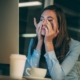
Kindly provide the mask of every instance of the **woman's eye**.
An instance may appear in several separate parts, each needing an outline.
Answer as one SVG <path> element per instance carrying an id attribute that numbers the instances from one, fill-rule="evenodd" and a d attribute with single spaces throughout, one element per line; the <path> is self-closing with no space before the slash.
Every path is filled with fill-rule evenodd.
<path id="1" fill-rule="evenodd" d="M 47 20 L 51 22 L 53 20 L 49 19 L 51 20 Z"/>

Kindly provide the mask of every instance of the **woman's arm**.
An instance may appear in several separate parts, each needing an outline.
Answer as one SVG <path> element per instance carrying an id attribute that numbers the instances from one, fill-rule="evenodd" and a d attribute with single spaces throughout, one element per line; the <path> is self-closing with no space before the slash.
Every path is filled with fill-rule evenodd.
<path id="1" fill-rule="evenodd" d="M 38 67 L 40 57 L 41 53 L 41 51 L 40 50 L 36 50 L 34 49 L 32 56 L 31 53 L 31 46 L 33 42 L 33 38 L 32 40 L 31 38 L 28 50 L 28 54 L 25 66 L 24 71 L 24 76 L 28 75 L 26 73 L 26 68 L 37 67 Z"/>
<path id="2" fill-rule="evenodd" d="M 44 55 L 47 63 L 50 74 L 52 78 L 52 80 L 60 80 L 64 79 L 64 78 L 71 70 L 75 64 L 78 59 L 78 58 L 80 54 L 80 43 L 75 43 L 74 47 L 72 47 L 74 48 L 69 51 L 69 54 L 62 63 L 60 66 L 59 62 L 56 57 L 54 49 L 53 51 L 50 51 L 48 52 Z"/>

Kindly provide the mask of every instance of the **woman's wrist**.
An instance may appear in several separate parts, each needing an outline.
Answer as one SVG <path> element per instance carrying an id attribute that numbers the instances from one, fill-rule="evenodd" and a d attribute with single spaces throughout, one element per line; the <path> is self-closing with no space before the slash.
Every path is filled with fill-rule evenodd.
<path id="1" fill-rule="evenodd" d="M 45 42 L 45 46 L 46 52 L 53 51 L 54 50 L 54 46 L 52 41 L 50 42 Z"/>
<path id="2" fill-rule="evenodd" d="M 41 50 L 42 44 L 43 42 L 42 41 L 38 41 L 36 48 L 36 50 Z"/>

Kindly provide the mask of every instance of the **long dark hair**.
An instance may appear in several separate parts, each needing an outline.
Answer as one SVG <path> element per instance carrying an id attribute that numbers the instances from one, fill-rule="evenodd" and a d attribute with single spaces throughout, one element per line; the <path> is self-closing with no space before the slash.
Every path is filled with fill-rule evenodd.
<path id="1" fill-rule="evenodd" d="M 54 45 L 56 56 L 59 62 L 60 62 L 61 64 L 64 59 L 66 55 L 69 50 L 69 46 L 70 38 L 68 35 L 66 27 L 66 19 L 64 13 L 62 9 L 54 5 L 51 5 L 47 7 L 42 10 L 41 14 L 46 10 L 51 10 L 56 12 L 58 22 L 59 28 L 58 26 L 59 30 L 59 33 L 56 38 L 55 37 L 53 44 L 54 42 Z M 32 44 L 31 52 L 33 52 L 33 49 L 35 49 L 38 41 L 37 36 L 34 38 L 33 46 Z M 40 54 L 44 54 L 45 52 L 44 43 L 41 50 L 42 53 Z"/>

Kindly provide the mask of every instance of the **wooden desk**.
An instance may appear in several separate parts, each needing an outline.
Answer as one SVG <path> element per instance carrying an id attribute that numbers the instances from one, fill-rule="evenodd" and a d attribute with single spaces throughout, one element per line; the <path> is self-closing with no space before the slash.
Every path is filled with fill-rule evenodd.
<path id="1" fill-rule="evenodd" d="M 13 79 L 8 76 L 0 76 L 0 80 L 28 80 L 24 78 L 20 79 Z"/>

